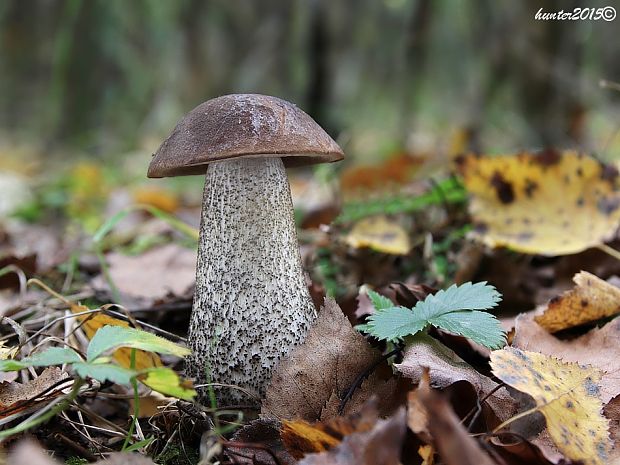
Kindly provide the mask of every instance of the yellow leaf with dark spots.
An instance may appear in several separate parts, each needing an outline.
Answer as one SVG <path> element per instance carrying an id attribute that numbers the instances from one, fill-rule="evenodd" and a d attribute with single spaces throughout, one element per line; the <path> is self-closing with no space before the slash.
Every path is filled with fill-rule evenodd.
<path id="1" fill-rule="evenodd" d="M 456 158 L 457 168 L 471 197 L 470 209 L 475 225 L 474 235 L 486 244 L 493 247 L 505 246 L 521 252 L 546 255 L 558 255 L 573 254 L 602 243 L 614 234 L 620 219 L 620 194 L 617 170 L 593 158 L 574 151 L 560 152 L 548 150 L 537 154 L 521 153 L 516 155 L 491 157 L 487 156 L 467 155 Z"/>
<path id="2" fill-rule="evenodd" d="M 382 215 L 365 218 L 357 222 L 345 238 L 346 243 L 354 248 L 368 247 L 374 250 L 388 254 L 399 255 L 405 255 L 409 252 L 411 247 L 409 237 L 404 228 L 397 222 L 389 219 Z"/>
<path id="3" fill-rule="evenodd" d="M 608 463 L 611 450 L 611 444 L 608 431 L 608 420 L 602 416 L 602 402 L 599 396 L 599 384 L 602 374 L 598 369 L 573 363 L 566 363 L 558 359 L 540 353 L 523 351 L 515 348 L 509 348 L 491 352 L 491 364 L 494 374 L 508 385 L 533 397 L 536 404 L 534 411 L 538 411 L 544 415 L 550 436 L 560 452 L 570 459 L 576 461 L 581 460 L 584 465 L 603 465 Z"/>
<path id="4" fill-rule="evenodd" d="M 562 295 L 551 300 L 543 314 L 535 317 L 535 321 L 549 332 L 555 332 L 592 322 L 604 318 L 610 317 L 620 313 L 620 289 L 590 273 L 583 271 L 572 277 L 577 286 Z"/>

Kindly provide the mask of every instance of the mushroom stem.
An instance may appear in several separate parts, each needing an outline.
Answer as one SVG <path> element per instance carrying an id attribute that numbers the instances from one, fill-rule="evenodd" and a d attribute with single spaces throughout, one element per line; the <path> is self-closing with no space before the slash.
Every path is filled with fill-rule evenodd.
<path id="1" fill-rule="evenodd" d="M 218 384 L 214 388 L 220 405 L 253 404 L 263 395 L 275 364 L 294 346 L 302 342 L 316 314 L 304 277 L 297 239 L 289 184 L 282 160 L 275 154 L 273 158 L 241 158 L 213 163 L 208 167 L 203 200 L 197 268 L 196 288 L 189 331 L 189 344 L 193 352 L 186 362 L 186 372 L 200 383 L 209 382 Z M 208 391 L 204 388 L 198 390 L 201 401 L 207 401 Z"/>

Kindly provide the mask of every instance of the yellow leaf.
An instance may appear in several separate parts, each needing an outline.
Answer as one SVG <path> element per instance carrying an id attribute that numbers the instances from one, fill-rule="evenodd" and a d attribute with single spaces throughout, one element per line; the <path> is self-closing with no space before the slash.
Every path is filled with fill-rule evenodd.
<path id="1" fill-rule="evenodd" d="M 418 448 L 418 454 L 423 460 L 422 465 L 434 465 L 435 462 L 434 457 L 435 451 L 431 445 L 423 445 Z"/>
<path id="2" fill-rule="evenodd" d="M 14 358 L 18 351 L 18 347 L 5 347 L 5 341 L 0 341 L 0 360 L 10 359 Z"/>
<path id="3" fill-rule="evenodd" d="M 535 317 L 535 321 L 541 326 L 550 332 L 555 332 L 615 315 L 620 312 L 620 289 L 590 273 L 583 271 L 574 276 L 573 280 L 577 285 L 571 290 L 566 292 L 561 296 L 551 300 L 543 314 Z"/>
<path id="4" fill-rule="evenodd" d="M 382 215 L 365 218 L 357 222 L 349 233 L 345 238 L 346 243 L 352 247 L 357 248 L 368 247 L 383 253 L 397 255 L 406 255 L 411 248 L 408 234 L 400 224 Z"/>
<path id="5" fill-rule="evenodd" d="M 151 187 L 140 187 L 134 191 L 134 199 L 136 203 L 152 206 L 169 213 L 175 212 L 179 206 L 179 199 L 173 192 L 161 188 Z"/>
<path id="6" fill-rule="evenodd" d="M 323 452 L 339 444 L 342 440 L 324 431 L 320 427 L 314 426 L 304 421 L 288 421 L 284 420 L 281 434 L 284 444 L 294 458 L 301 459 L 306 454 Z"/>
<path id="7" fill-rule="evenodd" d="M 333 418 L 325 422 L 310 423 L 300 420 L 293 421 L 283 420 L 281 434 L 282 441 L 286 448 L 293 457 L 299 459 L 303 458 L 305 454 L 324 452 L 341 443 L 344 438 L 350 434 L 370 431 L 376 423 L 378 416 L 375 403 L 371 401 L 363 405 L 357 413 Z"/>
<path id="8" fill-rule="evenodd" d="M 108 316 L 102 313 L 91 313 L 77 316 L 82 323 L 82 327 L 88 339 L 92 339 L 96 332 L 104 326 L 109 325 L 113 326 L 130 327 L 127 322 Z M 161 360 L 157 354 L 140 350 L 136 350 L 134 369 L 139 371 L 149 368 L 162 366 Z M 126 368 L 131 368 L 131 353 L 133 349 L 123 347 L 116 350 L 113 355 L 114 359 L 122 366 Z M 80 313 L 90 310 L 86 306 L 73 303 L 69 303 L 72 313 Z"/>
<path id="9" fill-rule="evenodd" d="M 538 154 L 522 153 L 517 155 L 496 157 L 470 155 L 457 157 L 456 162 L 466 188 L 471 195 L 470 210 L 476 224 L 475 236 L 491 247 L 506 246 L 521 252 L 549 255 L 573 254 L 602 243 L 616 231 L 620 217 L 620 193 L 618 189 L 618 173 L 616 169 L 606 165 L 591 157 L 572 151 L 560 153 L 549 150 Z"/>
<path id="10" fill-rule="evenodd" d="M 75 303 L 70 301 L 63 296 L 52 289 L 44 283 L 37 279 L 30 279 L 28 283 L 37 285 L 53 296 L 65 303 L 74 314 L 85 313 L 77 316 L 78 320 L 82 323 L 81 327 L 90 341 L 98 330 L 107 325 L 113 326 L 130 327 L 127 322 L 111 317 L 99 312 L 83 313 L 90 310 L 87 306 Z M 135 350 L 135 362 L 133 369 L 140 371 L 150 368 L 163 366 L 161 360 L 157 354 L 140 350 Z M 113 357 L 120 365 L 126 368 L 132 368 L 131 358 L 131 354 L 134 349 L 121 347 L 114 352 Z"/>
<path id="11" fill-rule="evenodd" d="M 543 414 L 546 420 L 548 432 L 558 449 L 568 458 L 575 461 L 580 460 L 586 465 L 602 465 L 607 463 L 611 449 L 608 431 L 608 420 L 601 415 L 602 404 L 599 394 L 599 382 L 602 376 L 601 371 L 592 367 L 569 363 L 539 353 L 523 351 L 513 348 L 510 348 L 491 352 L 491 364 L 494 374 L 503 381 L 516 389 L 532 396 L 536 404 L 535 410 Z"/>

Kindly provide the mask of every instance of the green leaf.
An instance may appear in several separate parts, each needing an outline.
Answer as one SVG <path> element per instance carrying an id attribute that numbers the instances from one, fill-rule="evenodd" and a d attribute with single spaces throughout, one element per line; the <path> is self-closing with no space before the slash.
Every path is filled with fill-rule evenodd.
<path id="1" fill-rule="evenodd" d="M 126 347 L 159 353 L 175 355 L 181 357 L 189 355 L 192 351 L 166 339 L 138 329 L 118 326 L 105 326 L 99 329 L 89 344 L 87 351 L 87 360 L 92 361 L 105 353 L 120 347 Z"/>
<path id="2" fill-rule="evenodd" d="M 29 357 L 26 357 L 20 360 L 0 360 L 0 371 L 15 371 L 30 367 L 44 367 L 61 364 L 78 362 L 82 361 L 77 352 L 70 348 L 66 347 L 52 347 Z"/>
<path id="3" fill-rule="evenodd" d="M 80 377 L 84 378 L 91 377 L 103 383 L 108 380 L 118 384 L 128 385 L 134 377 L 138 374 L 136 371 L 124 368 L 112 363 L 101 363 L 79 362 L 73 364 L 73 368 Z"/>
<path id="4" fill-rule="evenodd" d="M 366 289 L 366 292 L 376 310 L 381 310 L 394 307 L 394 305 L 390 299 L 370 289 Z"/>
<path id="5" fill-rule="evenodd" d="M 367 323 L 357 328 L 383 340 L 394 341 L 416 333 L 423 330 L 430 325 L 464 336 L 480 344 L 490 348 L 501 348 L 505 343 L 505 334 L 496 318 L 491 314 L 476 310 L 483 310 L 495 307 L 502 297 L 494 287 L 484 282 L 473 284 L 469 282 L 459 286 L 454 285 L 446 290 L 442 290 L 433 295 L 429 295 L 424 301 L 420 301 L 411 309 L 393 306 L 386 308 L 377 308 L 377 312 L 369 317 Z"/>
<path id="6" fill-rule="evenodd" d="M 188 385 L 188 381 L 182 381 L 173 369 L 162 367 L 157 367 L 146 371 L 146 377 L 140 377 L 140 381 L 152 389 L 163 394 L 189 401 L 197 394 L 191 385 Z"/>
<path id="7" fill-rule="evenodd" d="M 149 436 L 149 437 L 143 440 L 136 442 L 125 448 L 124 448 L 122 452 L 125 453 L 133 452 L 138 450 L 149 445 L 150 444 L 155 440 L 155 436 Z"/>
<path id="8" fill-rule="evenodd" d="M 490 349 L 501 349 L 506 343 L 506 337 L 500 323 L 494 316 L 489 313 L 480 311 L 465 311 L 445 314 L 432 319 L 431 324 L 438 327 L 458 335 L 466 337 Z"/>

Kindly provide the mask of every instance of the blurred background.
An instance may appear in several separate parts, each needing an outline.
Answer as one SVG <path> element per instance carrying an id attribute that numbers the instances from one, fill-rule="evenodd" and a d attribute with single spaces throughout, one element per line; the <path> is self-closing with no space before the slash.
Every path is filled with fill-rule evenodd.
<path id="1" fill-rule="evenodd" d="M 481 0 L 474 2 L 449 0 L 1 0 L 0 5 L 0 257 L 37 254 L 37 272 L 87 260 L 84 250 L 115 251 L 136 255 L 178 237 L 151 222 L 153 214 L 130 210 L 137 204 L 155 208 L 198 228 L 203 179 L 199 176 L 159 180 L 145 179 L 151 155 L 183 115 L 205 100 L 227 93 L 255 92 L 279 96 L 303 108 L 339 142 L 347 156 L 345 162 L 290 172 L 304 261 L 330 292 L 355 295 L 361 282 L 386 283 L 424 270 L 415 280 L 442 284 L 451 280 L 457 267 L 454 253 L 469 228 L 464 212 L 465 194 L 437 173 L 457 154 L 471 151 L 497 154 L 551 147 L 580 149 L 609 161 L 620 154 L 620 75 L 620 21 L 539 21 L 535 13 L 584 8 L 583 2 L 568 0 Z M 361 224 L 362 233 L 349 233 L 359 219 L 387 212 L 394 217 Z M 329 237 L 305 234 L 337 219 Z M 410 241 L 397 246 L 372 242 L 401 236 Z M 620 6 L 616 0 L 594 0 L 587 7 Z M 441 195 L 428 197 L 431 185 L 443 185 Z M 458 206 L 452 210 L 427 208 L 440 203 Z M 103 242 L 101 230 L 116 232 Z M 88 270 L 89 264 L 80 262 L 77 269 Z M 368 229 L 372 239 L 358 237 Z M 196 240 L 182 243 L 193 250 Z"/>
<path id="2" fill-rule="evenodd" d="M 569 1 L 349 0 L 334 1 L 320 0 L 173 0 L 3 0 L 0 4 L 0 138 L 3 154 L 15 147 L 63 158 L 75 153 L 105 161 L 134 150 L 154 151 L 182 115 L 204 100 L 223 94 L 245 92 L 272 94 L 296 103 L 310 114 L 342 144 L 351 162 L 381 159 L 399 151 L 422 152 L 448 150 L 453 142 L 460 148 L 497 152 L 512 151 L 550 145 L 577 146 L 609 156 L 606 143 L 617 127 L 620 93 L 598 87 L 600 79 L 620 80 L 618 21 L 536 21 L 533 16 L 541 8 L 550 12 L 582 6 L 583 2 Z M 588 7 L 606 6 L 614 0 L 590 1 Z"/>

